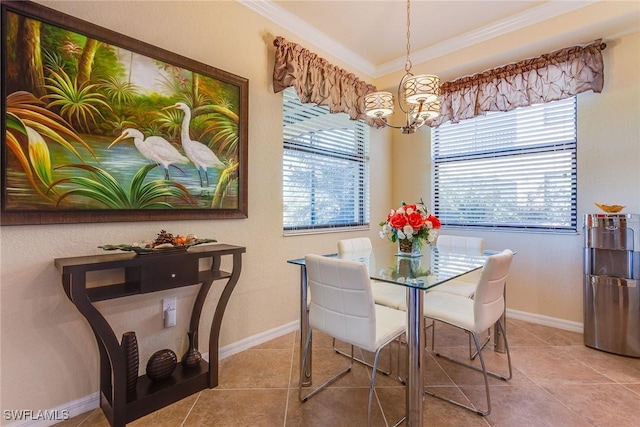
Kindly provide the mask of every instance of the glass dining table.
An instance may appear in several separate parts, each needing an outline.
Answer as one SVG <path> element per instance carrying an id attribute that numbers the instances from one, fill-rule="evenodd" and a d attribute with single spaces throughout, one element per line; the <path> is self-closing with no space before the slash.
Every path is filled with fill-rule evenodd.
<path id="1" fill-rule="evenodd" d="M 433 246 L 426 245 L 419 256 L 408 256 L 399 254 L 396 246 L 387 244 L 375 247 L 371 250 L 351 252 L 344 254 L 329 254 L 325 256 L 345 258 L 363 262 L 367 265 L 371 279 L 398 285 L 406 289 L 408 366 L 406 389 L 406 420 L 408 426 L 423 426 L 423 404 L 424 371 L 422 352 L 425 347 L 422 331 L 424 326 L 423 307 L 424 291 L 482 267 L 487 257 L 495 252 L 491 251 L 477 252 L 444 252 Z M 307 304 L 308 291 L 304 258 L 290 259 L 286 262 L 300 267 L 300 281 L 301 285 L 300 302 L 300 317 L 301 337 L 306 336 L 309 327 Z M 303 386 L 309 386 L 312 382 L 311 365 L 312 367 L 311 345 L 305 358 L 304 351 L 304 339 L 300 339 L 300 363 L 307 360 L 302 381 Z"/>

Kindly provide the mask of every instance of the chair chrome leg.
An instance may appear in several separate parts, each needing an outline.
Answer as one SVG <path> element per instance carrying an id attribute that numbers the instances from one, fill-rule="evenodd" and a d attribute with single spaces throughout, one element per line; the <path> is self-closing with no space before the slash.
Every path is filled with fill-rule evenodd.
<path id="1" fill-rule="evenodd" d="M 486 366 L 477 334 L 473 333 L 472 336 L 475 344 L 482 368 L 483 375 L 485 384 L 485 389 L 487 405 L 487 412 L 477 411 L 480 415 L 485 416 L 489 415 L 491 412 L 491 407 L 490 392 L 487 371 Z"/>
<path id="2" fill-rule="evenodd" d="M 299 382 L 299 400 L 303 403 L 323 389 L 350 371 L 355 360 L 354 355 L 354 346 L 351 345 L 350 363 L 348 367 L 318 387 L 314 390 L 303 396 L 302 393 L 302 376 L 305 370 L 306 358 L 310 346 L 311 328 L 309 328 L 304 348 L 304 354 L 300 369 L 301 378 Z M 402 334 L 395 336 L 380 346 L 375 353 L 373 365 L 369 365 L 372 369 L 372 374 L 370 386 L 367 413 L 367 426 L 371 426 L 371 417 L 373 396 L 375 389 L 375 381 L 377 372 L 383 372 L 378 367 L 381 351 L 393 341 L 400 338 L 404 332 Z M 403 422 L 406 416 L 395 423 L 394 427 Z M 389 349 L 390 359 L 390 368 L 392 364 L 391 359 L 391 349 Z"/>
<path id="3" fill-rule="evenodd" d="M 510 353 L 505 328 L 501 318 L 499 319 L 497 323 L 502 335 L 503 340 L 505 348 L 505 351 L 507 355 L 508 362 L 509 376 L 506 378 L 501 378 L 506 381 L 511 380 L 512 376 L 512 369 Z"/>
<path id="4" fill-rule="evenodd" d="M 478 371 L 483 373 L 487 403 L 487 410 L 483 411 L 476 408 L 434 393 L 425 388 L 424 392 L 427 394 L 449 402 L 472 411 L 482 416 L 486 416 L 490 414 L 491 410 L 491 406 L 490 393 L 488 379 L 489 375 L 504 381 L 509 381 L 512 377 L 512 370 L 510 353 L 504 327 L 500 318 L 497 322 L 498 327 L 504 338 L 505 349 L 507 354 L 508 368 L 509 374 L 506 376 L 487 370 L 484 358 L 482 352 L 483 347 L 486 345 L 486 342 L 481 345 L 477 334 L 473 333 L 467 331 L 474 343 L 476 350 L 476 354 L 480 358 L 481 368 L 450 357 L 439 353 L 435 349 L 434 343 L 435 337 L 435 321 L 432 333 L 432 343 L 431 350 L 436 356 L 441 357 L 461 365 Z"/>
<path id="5" fill-rule="evenodd" d="M 425 323 L 424 332 L 424 337 L 425 349 L 426 351 L 427 339 L 427 329 L 431 328 L 434 326 L 435 322 L 432 320 L 431 324 L 427 325 Z"/>
<path id="6" fill-rule="evenodd" d="M 368 409 L 367 416 L 367 426 L 371 426 L 371 416 L 372 404 L 374 389 L 376 374 L 376 372 L 380 370 L 376 369 L 379 359 L 379 355 L 381 351 L 389 343 L 379 348 L 375 355 L 373 367 L 372 372 L 372 376 L 369 393 Z M 406 419 L 406 415 L 394 423 L 392 427 L 396 427 L 402 423 Z M 398 336 L 398 345 L 400 345 L 401 338 Z M 389 349 L 389 354 L 391 353 L 391 349 Z"/>
<path id="7" fill-rule="evenodd" d="M 432 334 L 431 345 L 431 351 L 434 352 L 435 352 L 435 330 L 436 322 L 434 321 L 432 321 L 432 326 L 431 330 Z"/>
<path id="8" fill-rule="evenodd" d="M 473 352 L 472 347 L 472 339 L 470 334 L 469 337 L 469 342 L 470 360 L 474 360 L 477 355 L 478 355 L 478 351 Z M 484 341 L 481 345 L 481 349 L 485 349 L 483 348 L 490 342 L 491 338 L 491 329 L 488 329 L 488 335 Z"/>
<path id="9" fill-rule="evenodd" d="M 333 338 L 333 350 L 337 353 L 347 357 L 351 356 L 347 353 L 341 350 L 336 347 L 336 340 L 337 339 Z M 379 368 L 378 369 L 379 372 L 385 375 L 389 375 L 391 372 L 391 368 L 392 362 L 391 355 L 389 352 L 389 370 L 385 371 Z M 366 361 L 357 357 L 354 357 L 354 361 L 362 364 L 371 368 L 373 368 L 373 365 Z"/>
<path id="10" fill-rule="evenodd" d="M 376 375 L 377 372 L 382 372 L 377 367 L 379 360 L 380 352 L 392 342 L 397 339 L 399 347 L 401 344 L 403 333 L 393 338 L 385 343 L 376 351 L 372 368 L 372 376 L 369 393 L 369 397 L 367 417 L 367 426 L 371 426 L 371 417 L 372 401 L 374 390 Z M 402 423 L 406 418 L 406 414 L 392 425 L 396 427 Z M 398 371 L 398 378 L 401 383 L 405 384 L 401 379 Z M 398 360 L 400 355 L 400 351 L 398 349 Z M 391 356 L 391 350 L 389 347 L 389 353 Z M 398 363 L 398 369 L 399 367 L 399 361 Z"/>
<path id="11" fill-rule="evenodd" d="M 380 352 L 382 347 L 376 351 L 372 368 L 372 376 L 370 385 L 368 402 L 367 417 L 367 426 L 371 426 L 371 418 L 372 402 L 374 390 L 375 381 L 377 372 L 377 367 L 379 359 Z"/>
<path id="12" fill-rule="evenodd" d="M 311 333 L 311 328 L 309 328 L 305 344 L 305 352 L 302 363 L 300 369 L 299 394 L 299 400 L 303 402 L 307 401 L 311 397 L 323 389 L 327 386 L 333 383 L 351 370 L 354 361 L 353 352 L 353 346 L 351 346 L 351 353 L 350 362 L 349 366 L 321 385 L 314 390 L 310 392 L 304 396 L 302 394 L 302 379 L 304 374 L 306 363 L 306 356 L 308 352 L 309 348 Z"/>
<path id="13" fill-rule="evenodd" d="M 424 392 L 429 395 L 456 405 L 474 412 L 479 415 L 484 416 L 489 415 L 491 411 L 490 396 L 488 377 L 486 367 L 477 335 L 473 332 L 472 337 L 481 363 L 482 369 L 478 369 L 478 368 L 445 356 L 440 356 L 465 366 L 474 368 L 483 372 L 483 374 L 485 385 L 485 391 L 487 402 L 487 411 L 480 410 L 474 407 L 446 397 L 437 394 L 430 391 L 425 388 Z M 440 355 L 437 352 L 436 355 Z"/>
<path id="14" fill-rule="evenodd" d="M 437 351 L 433 350 L 433 346 L 432 348 L 433 352 L 437 357 L 441 357 L 463 366 L 476 370 L 480 372 L 483 370 L 474 365 L 469 364 L 459 360 L 440 353 Z M 510 356 L 507 349 L 508 356 L 509 376 L 505 376 L 501 374 L 491 371 L 487 370 L 487 374 L 504 381 L 509 381 L 512 377 L 512 372 L 510 360 Z"/>

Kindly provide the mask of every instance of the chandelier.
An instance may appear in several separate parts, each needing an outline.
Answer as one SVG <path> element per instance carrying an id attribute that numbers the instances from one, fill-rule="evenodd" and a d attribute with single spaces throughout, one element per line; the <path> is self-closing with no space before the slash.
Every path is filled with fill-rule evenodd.
<path id="1" fill-rule="evenodd" d="M 440 113 L 440 104 L 439 95 L 440 79 L 434 75 L 415 75 L 411 73 L 412 64 L 410 58 L 410 0 L 407 0 L 407 39 L 405 73 L 398 86 L 397 98 L 399 107 L 406 117 L 406 124 L 402 126 L 391 125 L 386 119 L 394 113 L 394 104 L 393 95 L 389 92 L 383 91 L 371 93 L 365 96 L 365 114 L 369 117 L 383 120 L 385 126 L 400 129 L 403 134 L 412 134 L 429 120 L 437 117 Z"/>

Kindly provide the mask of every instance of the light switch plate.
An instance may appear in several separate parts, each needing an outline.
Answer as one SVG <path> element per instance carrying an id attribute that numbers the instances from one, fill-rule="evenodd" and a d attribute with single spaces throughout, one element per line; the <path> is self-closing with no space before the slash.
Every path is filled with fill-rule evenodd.
<path id="1" fill-rule="evenodd" d="M 176 297 L 172 297 L 168 298 L 163 298 L 163 313 L 164 327 L 167 328 L 172 327 L 176 325 Z"/>
<path id="2" fill-rule="evenodd" d="M 176 309 L 176 297 L 172 297 L 168 298 L 164 298 L 163 301 L 163 310 L 162 308 L 163 313 L 166 312 L 167 309 Z"/>

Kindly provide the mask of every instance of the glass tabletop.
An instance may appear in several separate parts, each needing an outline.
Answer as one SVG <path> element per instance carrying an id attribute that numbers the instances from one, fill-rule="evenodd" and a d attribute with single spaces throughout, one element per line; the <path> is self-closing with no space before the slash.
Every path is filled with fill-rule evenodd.
<path id="1" fill-rule="evenodd" d="M 342 254 L 340 258 L 348 259 L 363 262 L 367 265 L 371 279 L 377 280 L 409 287 L 428 289 L 459 276 L 481 268 L 489 255 L 497 253 L 493 251 L 475 252 L 459 251 L 443 251 L 434 246 L 425 245 L 420 256 L 413 256 L 399 255 L 395 245 L 383 245 L 374 247 L 371 251 L 358 251 Z M 305 266 L 305 258 L 299 258 L 286 261 L 294 265 Z M 339 257 L 339 254 L 328 254 L 325 256 Z"/>

